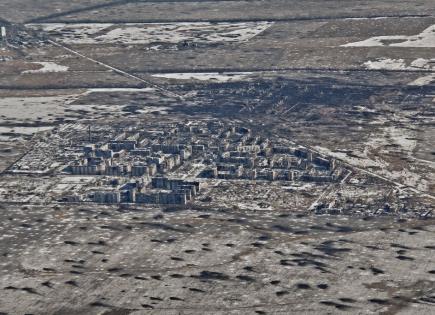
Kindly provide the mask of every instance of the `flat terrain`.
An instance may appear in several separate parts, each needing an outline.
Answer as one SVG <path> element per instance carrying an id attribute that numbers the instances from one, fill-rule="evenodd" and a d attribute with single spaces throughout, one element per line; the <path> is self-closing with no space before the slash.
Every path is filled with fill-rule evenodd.
<path id="1" fill-rule="evenodd" d="M 309 1 L 277 0 L 262 1 L 118 0 L 17 0 L 8 2 L 0 0 L 0 27 L 4 27 L 8 36 L 0 38 L 0 301 L 0 314 L 433 314 L 435 297 L 435 223 L 431 213 L 435 210 L 435 8 L 432 0 Z M 45 147 L 54 150 L 51 133 L 67 128 L 129 130 L 133 125 L 158 127 L 170 123 L 203 123 L 215 121 L 247 127 L 260 137 L 281 145 L 301 146 L 340 164 L 343 173 L 337 182 L 301 184 L 242 180 L 203 180 L 207 185 L 194 201 L 182 206 L 122 204 L 106 205 L 87 202 L 64 203 L 58 197 L 96 185 L 96 179 L 68 176 L 60 169 L 72 161 L 59 161 L 46 152 L 52 173 L 11 172 L 30 158 Z M 189 179 L 207 158 L 199 162 L 194 159 L 170 175 Z M 321 214 L 314 210 L 321 202 L 326 206 Z M 347 210 L 332 215 L 337 206 Z"/>

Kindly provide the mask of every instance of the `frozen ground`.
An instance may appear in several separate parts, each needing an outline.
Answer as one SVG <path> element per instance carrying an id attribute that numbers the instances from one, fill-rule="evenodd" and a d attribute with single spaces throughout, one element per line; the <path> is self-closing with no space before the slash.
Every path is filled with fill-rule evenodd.
<path id="1" fill-rule="evenodd" d="M 365 62 L 364 65 L 367 69 L 374 70 L 384 70 L 407 71 L 422 71 L 426 72 L 431 71 L 435 72 L 435 59 L 428 59 L 420 58 L 415 60 L 408 64 L 404 59 L 378 58 L 380 59 Z M 435 81 L 435 74 L 427 74 L 408 83 L 408 85 L 415 86 L 423 86 L 431 84 Z"/>
<path id="2" fill-rule="evenodd" d="M 127 44 L 136 44 L 169 43 L 174 44 L 186 42 L 203 43 L 208 43 L 241 42 L 247 41 L 270 27 L 273 23 L 264 22 L 224 23 L 218 23 L 198 22 L 196 23 L 145 23 L 107 24 L 63 24 L 59 23 L 39 24 L 28 24 L 27 27 L 37 30 L 42 30 L 53 36 L 62 43 L 69 44 L 114 44 L 118 43 Z"/>
<path id="3" fill-rule="evenodd" d="M 413 61 L 408 65 L 404 59 L 379 58 L 378 60 L 373 61 L 369 61 L 363 64 L 369 69 L 376 70 L 406 70 L 415 71 L 422 70 L 420 71 L 431 70 L 435 70 L 435 59 L 426 59 L 420 58 Z"/>
<path id="4" fill-rule="evenodd" d="M 412 130 L 390 126 L 382 129 L 382 134 L 377 133 L 368 138 L 370 138 L 360 150 L 353 150 L 351 155 L 345 152 L 334 151 L 317 145 L 315 149 L 322 153 L 337 157 L 339 159 L 344 161 L 349 164 L 363 169 L 370 170 L 377 174 L 396 182 L 399 186 L 404 185 L 414 187 L 422 191 L 426 191 L 430 190 L 427 179 L 432 182 L 434 179 L 435 164 L 429 161 L 423 161 L 415 160 L 412 165 L 401 165 L 396 159 L 392 158 L 395 152 L 399 152 L 411 159 L 415 155 L 415 151 L 417 146 L 416 135 Z M 415 165 L 420 165 L 428 170 L 428 173 L 422 173 L 420 168 Z"/>
<path id="5" fill-rule="evenodd" d="M 347 313 L 374 314 L 383 312 L 387 314 L 429 314 L 434 293 L 433 236 L 435 229 L 431 221 L 422 222 L 412 221 L 399 223 L 388 219 L 370 220 L 324 217 L 297 217 L 261 211 L 256 212 L 240 210 L 231 213 L 187 210 L 179 212 L 167 212 L 156 209 L 138 209 L 132 212 L 110 207 L 97 210 L 86 207 L 69 207 L 67 212 L 46 206 L 32 208 L 32 212 L 10 206 L 7 216 L 0 221 L 5 232 L 2 236 L 2 260 L 0 309 L 9 313 L 92 314 L 109 313 L 148 314 L 287 314 L 291 312 L 307 314 Z"/>
<path id="6" fill-rule="evenodd" d="M 345 47 L 374 47 L 379 46 L 402 47 L 410 47 L 431 48 L 435 48 L 435 25 L 432 25 L 424 30 L 420 33 L 415 35 L 408 36 L 402 35 L 393 35 L 377 36 L 361 41 L 350 43 L 343 45 Z"/>
<path id="7" fill-rule="evenodd" d="M 90 89 L 73 90 L 70 95 L 69 91 L 51 91 L 53 95 L 37 96 L 23 95 L 22 97 L 12 96 L 0 97 L 0 135 L 0 140 L 7 141 L 17 140 L 21 135 L 30 136 L 39 132 L 51 129 L 66 118 L 70 120 L 76 120 L 94 118 L 110 115 L 112 117 L 126 116 L 125 108 L 128 108 L 129 104 L 122 101 L 116 102 L 109 102 L 106 104 L 99 102 L 94 103 L 92 100 L 109 99 L 118 96 L 133 94 L 138 95 L 149 95 L 153 96 L 157 91 L 152 88 L 88 88 Z M 169 107 L 165 106 L 154 106 L 156 105 L 147 106 L 143 105 L 134 109 L 135 114 L 143 113 L 142 114 L 150 113 L 165 114 Z M 86 101 L 82 102 L 79 101 L 91 97 L 89 102 Z"/>
<path id="8" fill-rule="evenodd" d="M 76 95 L 65 95 L 61 96 L 53 96 L 31 97 L 4 97 L 0 98 L 0 114 L 10 119 L 23 120 L 35 120 L 39 117 L 44 117 L 50 119 L 49 116 L 55 115 L 63 112 L 64 108 L 63 107 L 74 100 L 75 100 Z"/>
<path id="9" fill-rule="evenodd" d="M 46 120 L 50 121 L 60 114 L 65 112 L 65 109 L 70 108 L 70 104 L 76 101 L 81 97 L 89 95 L 93 93 L 152 93 L 156 91 L 152 88 L 91 88 L 84 90 L 79 90 L 72 94 L 68 94 L 52 96 L 34 96 L 12 97 L 0 97 L 0 115 L 10 120 L 25 121 L 35 121 L 39 118 L 43 118 L 42 121 Z"/>
<path id="10" fill-rule="evenodd" d="M 0 25 L 7 25 L 9 47 L 0 43 L 0 173 L 0 314 L 69 315 L 81 314 L 115 315 L 340 314 L 433 314 L 435 304 L 434 219 L 409 219 L 411 211 L 432 209 L 435 196 L 434 59 L 435 10 L 432 0 L 374 1 L 346 0 L 191 1 L 17 0 L 0 3 Z M 298 185 L 289 183 L 212 180 L 197 199 L 186 207 L 110 206 L 84 203 L 78 204 L 58 202 L 59 195 L 81 193 L 83 185 L 95 185 L 94 178 L 47 174 L 26 175 L 26 164 L 19 174 L 6 171 L 45 136 L 34 132 L 79 121 L 84 132 L 89 124 L 108 124 L 121 129 L 133 121 L 164 123 L 216 119 L 248 125 L 264 138 L 277 138 L 286 146 L 289 140 L 349 163 L 340 182 Z M 345 215 L 316 215 L 308 209 L 325 201 L 329 210 L 343 205 L 355 211 Z M 180 168 L 174 174 L 182 178 L 193 178 L 205 164 L 194 160 L 190 173 Z M 42 167 L 49 153 L 28 158 Z M 398 212 L 384 213 L 388 201 Z M 62 166 L 57 161 L 49 166 L 59 171 Z"/>

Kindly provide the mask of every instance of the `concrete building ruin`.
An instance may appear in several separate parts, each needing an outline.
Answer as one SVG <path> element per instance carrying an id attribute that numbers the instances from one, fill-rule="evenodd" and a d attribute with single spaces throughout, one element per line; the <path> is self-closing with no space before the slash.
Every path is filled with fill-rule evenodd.
<path id="1" fill-rule="evenodd" d="M 186 204 L 194 199 L 200 192 L 199 182 L 205 182 L 210 179 L 229 181 L 238 180 L 243 181 L 308 182 L 321 184 L 331 182 L 336 182 L 342 178 L 343 168 L 334 159 L 288 142 L 275 143 L 270 139 L 256 135 L 251 129 L 241 126 L 229 125 L 219 122 L 189 122 L 162 124 L 156 123 L 149 126 L 132 125 L 127 128 L 117 128 L 102 126 L 93 126 L 90 138 L 88 126 L 74 124 L 54 130 L 46 139 L 26 155 L 11 168 L 10 172 L 49 173 L 56 171 L 75 176 L 91 176 L 96 178 L 96 184 L 87 194 L 80 195 L 80 200 L 104 203 Z M 63 166 L 53 170 L 54 161 L 65 161 Z M 31 169 L 35 163 L 35 170 Z"/>

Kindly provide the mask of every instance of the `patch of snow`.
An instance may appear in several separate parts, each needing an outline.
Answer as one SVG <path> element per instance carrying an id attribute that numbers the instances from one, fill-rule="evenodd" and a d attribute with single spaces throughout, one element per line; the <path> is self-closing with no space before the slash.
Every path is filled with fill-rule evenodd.
<path id="1" fill-rule="evenodd" d="M 33 64 L 37 64 L 42 65 L 42 68 L 34 70 L 29 70 L 21 72 L 24 74 L 41 73 L 66 72 L 67 70 L 68 72 L 69 67 L 60 65 L 55 63 L 56 62 L 32 62 Z"/>
<path id="2" fill-rule="evenodd" d="M 244 79 L 248 77 L 252 73 L 250 72 L 218 73 L 177 73 L 155 74 L 151 76 L 155 77 L 171 79 L 190 80 L 208 81 L 225 82 L 239 81 Z"/>
<path id="3" fill-rule="evenodd" d="M 374 167 L 381 167 L 385 166 L 384 164 L 378 161 L 375 161 L 366 157 L 355 157 L 347 155 L 345 152 L 341 152 L 331 151 L 330 149 L 318 146 L 313 147 L 321 153 L 327 155 L 331 156 L 346 162 L 348 164 L 363 168 Z"/>
<path id="4" fill-rule="evenodd" d="M 120 92 L 153 92 L 156 90 L 153 88 L 89 88 L 91 89 L 87 89 L 87 91 L 83 94 L 97 93 L 101 93 Z"/>
<path id="5" fill-rule="evenodd" d="M 367 69 L 374 70 L 406 70 L 407 68 L 406 64 L 404 59 L 395 59 L 385 58 L 381 58 L 373 61 L 368 61 L 364 63 L 364 65 Z"/>
<path id="6" fill-rule="evenodd" d="M 314 184 L 306 183 L 308 184 L 298 185 L 288 186 L 284 186 L 281 188 L 285 190 L 296 191 L 305 191 L 313 188 L 314 186 Z"/>
<path id="7" fill-rule="evenodd" d="M 427 59 L 419 58 L 414 60 L 408 65 L 404 59 L 379 58 L 375 60 L 365 62 L 364 65 L 367 69 L 378 70 L 403 70 L 416 71 L 421 70 L 425 71 L 426 70 L 435 70 L 435 66 L 431 65 L 435 62 L 435 59 Z"/>
<path id="8" fill-rule="evenodd" d="M 427 180 L 423 179 L 420 175 L 412 171 L 407 169 L 404 169 L 400 171 L 393 171 L 389 172 L 389 176 L 390 178 L 395 180 L 399 180 L 409 186 L 411 186 L 417 188 L 418 190 L 425 191 L 428 189 L 428 184 Z"/>
<path id="9" fill-rule="evenodd" d="M 95 181 L 95 178 L 92 176 L 65 176 L 64 178 L 63 176 L 60 182 L 63 183 L 76 183 L 74 184 L 81 183 L 89 183 Z"/>
<path id="10" fill-rule="evenodd" d="M 390 137 L 393 142 L 398 145 L 405 151 L 409 152 L 407 153 L 412 153 L 412 151 L 416 148 L 417 144 L 416 140 L 412 139 L 412 135 L 408 132 L 406 132 L 403 128 L 391 127 L 390 127 L 385 129 L 385 131 Z"/>
<path id="11" fill-rule="evenodd" d="M 80 23 L 76 24 L 54 23 L 44 23 L 40 24 L 27 24 L 26 26 L 32 29 L 37 30 L 41 30 L 48 33 L 50 35 L 56 37 L 61 37 L 60 41 L 64 43 L 89 43 L 93 42 L 92 37 L 97 33 L 102 32 L 105 28 L 109 28 L 114 24 L 104 23 L 86 23 L 84 24 Z"/>
<path id="12" fill-rule="evenodd" d="M 429 75 L 428 75 L 418 78 L 415 80 L 409 83 L 408 84 L 408 85 L 415 86 L 423 86 L 428 85 L 432 83 L 435 83 L 435 74 L 431 74 Z"/>
<path id="13" fill-rule="evenodd" d="M 1 127 L 0 125 L 0 133 L 13 133 L 25 135 L 31 135 L 38 132 L 46 131 L 50 130 L 54 128 L 53 126 L 30 127 L 12 127 L 14 126 L 8 127 Z"/>
<path id="14" fill-rule="evenodd" d="M 376 113 L 377 111 L 376 109 L 372 109 L 365 106 L 358 105 L 360 106 L 356 106 L 356 109 L 360 112 L 365 112 Z"/>
<path id="15" fill-rule="evenodd" d="M 404 59 L 379 58 L 379 59 L 368 61 L 364 63 L 365 69 L 376 70 L 391 70 L 414 71 L 425 71 L 430 70 L 435 71 L 435 59 L 429 59 L 419 58 L 414 60 L 408 65 Z M 416 79 L 408 83 L 408 85 L 417 86 L 424 86 L 430 84 L 435 81 L 435 74 L 429 74 Z"/>
<path id="16" fill-rule="evenodd" d="M 381 20 L 395 18 L 397 17 L 381 16 L 380 16 L 378 17 L 358 17 L 346 18 L 343 20 Z"/>
<path id="17" fill-rule="evenodd" d="M 0 116 L 3 115 L 10 119 L 17 119 L 21 120 L 30 119 L 35 119 L 39 117 L 46 117 L 49 115 L 59 114 L 64 112 L 64 108 L 60 106 L 72 102 L 76 99 L 77 95 L 64 95 L 60 96 L 48 96 L 26 97 L 6 97 L 0 98 Z"/>
<path id="18" fill-rule="evenodd" d="M 185 23 L 129 23 L 113 25 L 108 23 L 91 24 L 70 24 L 54 23 L 28 24 L 27 27 L 37 30 L 42 30 L 57 38 L 60 42 L 68 44 L 86 44 L 109 43 L 139 44 L 162 43 L 169 43 L 176 44 L 184 42 L 206 43 L 211 42 L 244 42 L 249 40 L 269 28 L 273 22 L 262 22 L 220 23 L 199 22 Z"/>
<path id="19" fill-rule="evenodd" d="M 423 69 L 433 69 L 434 67 L 434 66 L 430 64 L 435 62 L 435 59 L 427 60 L 429 59 L 419 58 L 411 62 L 410 67 L 410 68 L 414 69 L 418 68 Z"/>
<path id="20" fill-rule="evenodd" d="M 414 139 L 414 135 L 412 131 L 406 129 L 393 126 L 383 128 L 383 135 L 376 134 L 372 134 L 366 144 L 366 149 L 371 150 L 376 150 L 385 146 L 393 144 L 399 146 L 401 150 L 405 151 L 410 157 L 417 146 L 417 140 Z"/>
<path id="21" fill-rule="evenodd" d="M 420 34 L 408 36 L 404 35 L 378 36 L 367 39 L 362 41 L 355 42 L 342 45 L 344 47 L 375 47 L 379 46 L 402 47 L 420 47 L 435 48 L 435 24 L 423 30 Z"/>

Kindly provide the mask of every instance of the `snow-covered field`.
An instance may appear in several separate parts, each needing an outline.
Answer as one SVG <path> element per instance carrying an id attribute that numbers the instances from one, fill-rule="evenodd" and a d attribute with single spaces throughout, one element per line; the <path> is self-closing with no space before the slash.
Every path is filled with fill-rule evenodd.
<path id="1" fill-rule="evenodd" d="M 0 116 L 10 119 L 21 119 L 19 120 L 34 119 L 46 116 L 50 114 L 54 115 L 63 112 L 62 106 L 71 104 L 81 96 L 87 95 L 93 93 L 102 93 L 123 92 L 127 93 L 138 92 L 153 92 L 156 90 L 152 88 L 91 88 L 74 94 L 69 94 L 53 96 L 36 96 L 14 97 L 0 97 Z"/>
<path id="2" fill-rule="evenodd" d="M 0 133 L 14 133 L 24 135 L 30 135 L 36 133 L 53 129 L 54 127 L 49 126 L 33 127 L 1 127 L 0 125 Z"/>
<path id="3" fill-rule="evenodd" d="M 24 97 L 0 97 L 0 115 L 10 119 L 29 120 L 35 119 L 39 117 L 46 117 L 50 114 L 51 115 L 59 114 L 65 112 L 61 105 L 67 104 L 75 100 L 76 95 L 62 95 L 58 96 L 46 96 Z"/>
<path id="4" fill-rule="evenodd" d="M 432 25 L 424 30 L 420 33 L 415 35 L 408 36 L 404 35 L 391 35 L 371 37 L 371 38 L 361 41 L 346 44 L 341 46 L 348 47 L 372 47 L 381 46 L 404 47 L 420 47 L 435 48 L 435 25 Z"/>
<path id="5" fill-rule="evenodd" d="M 389 35 L 372 37 L 365 40 L 345 44 L 341 47 L 397 47 L 410 48 L 414 47 L 425 48 L 435 48 L 435 25 L 432 25 L 424 30 L 419 34 L 407 36 L 405 35 Z M 409 64 L 403 59 L 379 58 L 379 59 L 367 61 L 363 64 L 367 69 L 378 70 L 409 70 L 407 71 L 430 70 L 435 71 L 435 59 L 426 59 L 420 58 L 416 59 Z M 433 74 L 425 75 L 408 83 L 409 85 L 422 86 L 435 82 L 435 73 Z M 405 51 L 403 56 L 409 56 Z"/>
<path id="6" fill-rule="evenodd" d="M 70 104 L 76 100 L 81 96 L 87 95 L 93 93 L 129 92 L 151 92 L 156 91 L 152 88 L 92 88 L 79 93 L 54 96 L 12 97 L 0 97 L 0 116 L 10 119 L 27 120 L 33 120 L 39 117 L 56 116 L 56 114 L 61 114 L 65 111 L 65 106 Z"/>
<path id="7" fill-rule="evenodd" d="M 50 96 L 34 96 L 12 97 L 0 97 L 0 121 L 7 121 L 9 125 L 0 126 L 0 134 L 13 133 L 23 135 L 31 135 L 35 133 L 52 129 L 54 125 L 52 126 L 21 126 L 23 123 L 32 124 L 36 123 L 53 124 L 57 117 L 63 117 L 68 110 L 87 112 L 95 116 L 103 113 L 121 113 L 124 106 L 102 105 L 87 104 L 85 105 L 72 105 L 73 102 L 84 96 L 94 93 L 110 93 L 117 92 L 122 93 L 143 92 L 155 92 L 154 88 L 93 88 L 84 90 L 77 90 L 75 94 L 70 94 Z M 165 114 L 170 109 L 166 107 L 144 106 L 136 111 L 142 113 L 156 113 Z M 9 141 L 18 137 L 1 135 L 0 140 L 5 141 Z M 18 123 L 20 126 L 13 126 Z M 80 118 L 77 115 L 76 119 Z"/>
<path id="8" fill-rule="evenodd" d="M 400 170 L 396 170 L 396 168 L 389 160 L 389 151 L 388 146 L 394 145 L 397 148 L 393 150 L 403 152 L 405 156 L 412 159 L 417 146 L 414 131 L 394 126 L 388 126 L 383 129 L 382 134 L 374 133 L 365 144 L 363 150 L 354 151 L 351 157 L 344 152 L 332 151 L 327 148 L 319 146 L 314 147 L 316 150 L 324 154 L 335 157 L 351 165 L 364 169 L 375 168 L 374 173 L 385 177 L 393 181 L 399 182 L 405 185 L 409 185 L 422 191 L 428 190 L 428 182 L 421 174 L 421 170 L 418 165 L 431 169 L 432 165 L 427 163 L 411 165 Z"/>
<path id="9" fill-rule="evenodd" d="M 242 42 L 247 41 L 269 28 L 274 23 L 268 22 L 219 23 L 198 22 L 193 23 L 136 23 L 114 24 L 107 23 L 91 24 L 66 24 L 58 23 L 28 24 L 27 27 L 37 30 L 43 31 L 53 36 L 59 41 L 66 44 L 108 44 L 113 43 L 136 44 L 164 43 L 175 44 L 184 42 L 207 43 L 234 42 Z"/>
<path id="10" fill-rule="evenodd" d="M 347 163 L 353 166 L 364 168 L 376 167 L 377 168 L 385 167 L 386 165 L 384 164 L 380 161 L 376 161 L 371 159 L 367 157 L 364 153 L 358 152 L 359 153 L 358 157 L 353 156 L 349 156 L 348 154 L 344 152 L 332 151 L 330 149 L 323 147 L 319 146 L 315 146 L 314 149 L 323 154 L 328 155 L 346 162 Z"/>
<path id="11" fill-rule="evenodd" d="M 419 58 L 414 60 L 409 64 L 403 59 L 379 58 L 379 59 L 368 61 L 363 64 L 367 69 L 378 70 L 407 70 L 411 71 L 426 70 L 435 70 L 435 59 L 429 59 Z"/>
<path id="12" fill-rule="evenodd" d="M 434 71 L 434 73 L 425 75 L 412 81 L 408 83 L 408 85 L 421 86 L 427 85 L 435 82 L 435 59 L 429 59 L 419 58 L 414 60 L 408 64 L 404 59 L 378 58 L 380 59 L 372 60 L 368 61 L 363 64 L 366 69 L 375 70 L 380 70 L 421 71 Z"/>

